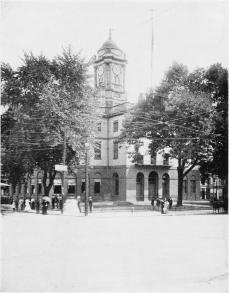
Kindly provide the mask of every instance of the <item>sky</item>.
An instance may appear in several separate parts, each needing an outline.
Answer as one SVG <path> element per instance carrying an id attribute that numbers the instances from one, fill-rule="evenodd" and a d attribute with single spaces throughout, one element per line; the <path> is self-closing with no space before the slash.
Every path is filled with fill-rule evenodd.
<path id="1" fill-rule="evenodd" d="M 112 28 L 112 38 L 115 42 L 126 54 L 128 63 L 126 69 L 126 88 L 129 102 L 137 102 L 140 93 L 145 93 L 151 85 L 151 58 L 152 26 L 154 43 L 153 56 L 153 86 L 157 85 L 163 77 L 165 72 L 174 61 L 185 64 L 191 72 L 198 67 L 208 68 L 212 64 L 221 63 L 224 68 L 228 68 L 228 1 L 159 1 L 86 1 L 3 1 L 1 3 L 1 61 L 9 64 L 15 69 L 22 64 L 23 52 L 31 52 L 35 55 L 42 53 L 48 58 L 52 59 L 70 45 L 76 53 L 81 51 L 81 55 L 88 60 L 94 56 L 103 44 L 109 37 L 109 29 Z M 152 18 L 151 9 L 155 10 Z"/>

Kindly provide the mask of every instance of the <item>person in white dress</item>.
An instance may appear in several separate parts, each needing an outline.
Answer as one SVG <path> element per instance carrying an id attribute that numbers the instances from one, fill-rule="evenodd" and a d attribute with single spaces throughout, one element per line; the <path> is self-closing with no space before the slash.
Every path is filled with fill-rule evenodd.
<path id="1" fill-rule="evenodd" d="M 31 201 L 27 198 L 26 197 L 25 203 L 25 207 L 24 211 L 28 211 L 27 212 L 31 211 L 30 202 Z"/>

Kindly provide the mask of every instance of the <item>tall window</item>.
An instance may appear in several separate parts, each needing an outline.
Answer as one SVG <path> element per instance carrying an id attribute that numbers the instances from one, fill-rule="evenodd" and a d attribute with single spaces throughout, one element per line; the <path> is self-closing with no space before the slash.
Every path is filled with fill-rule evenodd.
<path id="1" fill-rule="evenodd" d="M 117 132 L 118 130 L 118 121 L 114 121 L 113 124 L 113 132 Z"/>
<path id="2" fill-rule="evenodd" d="M 94 159 L 97 160 L 101 160 L 101 141 L 95 143 L 94 152 Z"/>
<path id="3" fill-rule="evenodd" d="M 118 85 L 120 84 L 120 80 L 118 76 L 115 76 L 115 84 Z"/>
<path id="4" fill-rule="evenodd" d="M 100 190 L 101 182 L 97 180 L 97 181 L 94 182 L 94 193 L 100 193 Z"/>
<path id="5" fill-rule="evenodd" d="M 118 142 L 114 142 L 113 145 L 113 159 L 118 159 Z"/>
<path id="6" fill-rule="evenodd" d="M 191 191 L 192 193 L 196 193 L 196 180 L 195 176 L 192 176 L 191 179 Z"/>
<path id="7" fill-rule="evenodd" d="M 188 193 L 188 188 L 187 181 L 188 183 L 187 178 L 186 176 L 183 180 L 183 193 L 186 194 Z"/>
<path id="8" fill-rule="evenodd" d="M 143 162 L 143 155 L 138 155 L 137 158 L 137 164 L 141 164 L 142 166 Z"/>
<path id="9" fill-rule="evenodd" d="M 98 123 L 97 129 L 100 133 L 101 129 L 101 123 L 102 122 Z"/>

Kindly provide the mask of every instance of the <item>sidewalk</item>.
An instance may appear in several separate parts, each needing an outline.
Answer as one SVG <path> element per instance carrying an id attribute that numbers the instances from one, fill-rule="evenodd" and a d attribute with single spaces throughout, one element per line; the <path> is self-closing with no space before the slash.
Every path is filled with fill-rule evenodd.
<path id="1" fill-rule="evenodd" d="M 212 209 L 194 209 L 188 210 L 190 209 L 184 210 L 168 210 L 168 214 L 161 214 L 161 212 L 156 209 L 152 210 L 134 210 L 136 209 L 128 210 L 121 209 L 113 210 L 102 210 L 94 209 L 93 208 L 92 213 L 88 212 L 88 217 L 94 217 L 92 218 L 99 217 L 114 217 L 131 216 L 144 217 L 161 216 L 165 217 L 168 216 L 201 215 L 214 215 Z M 64 210 L 63 215 L 60 210 L 47 210 L 48 216 L 54 215 L 57 216 L 57 215 L 62 216 L 85 217 L 84 207 L 83 209 L 82 207 L 82 211 L 80 214 L 77 210 L 74 214 L 72 211 L 68 211 Z M 6 207 L 1 206 L 1 212 L 4 214 L 8 213 L 21 214 L 33 214 L 38 216 L 43 214 L 40 210 L 39 214 L 36 213 L 36 210 L 32 210 L 29 212 L 19 211 L 13 212 L 12 208 Z M 219 214 L 224 215 L 224 212 Z"/>

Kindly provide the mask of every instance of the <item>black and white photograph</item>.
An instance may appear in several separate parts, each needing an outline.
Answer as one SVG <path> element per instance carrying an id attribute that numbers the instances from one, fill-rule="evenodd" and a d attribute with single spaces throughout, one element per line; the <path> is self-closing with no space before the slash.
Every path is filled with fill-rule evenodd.
<path id="1" fill-rule="evenodd" d="M 1 5 L 1 194 L 1 292 L 210 292 L 228 292 L 228 42 L 228 1 L 149 1 L 87 0 L 63 1 L 2 0 Z"/>

